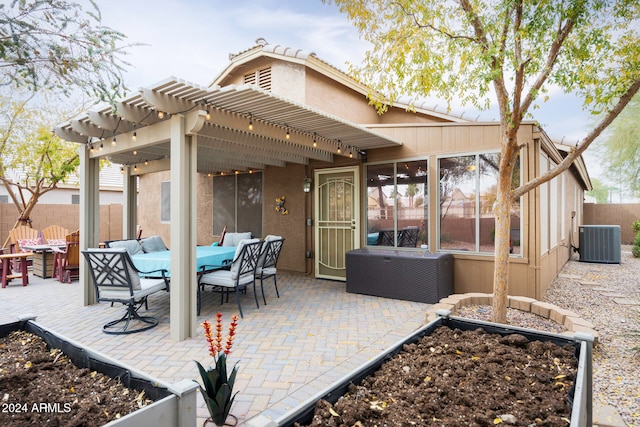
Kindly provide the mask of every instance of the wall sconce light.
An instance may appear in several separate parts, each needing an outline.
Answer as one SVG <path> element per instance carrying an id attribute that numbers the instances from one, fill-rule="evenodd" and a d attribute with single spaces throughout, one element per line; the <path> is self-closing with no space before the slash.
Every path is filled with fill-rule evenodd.
<path id="1" fill-rule="evenodd" d="M 311 178 L 305 177 L 304 181 L 303 182 L 303 190 L 305 193 L 309 193 L 311 190 L 311 185 L 312 181 Z"/>

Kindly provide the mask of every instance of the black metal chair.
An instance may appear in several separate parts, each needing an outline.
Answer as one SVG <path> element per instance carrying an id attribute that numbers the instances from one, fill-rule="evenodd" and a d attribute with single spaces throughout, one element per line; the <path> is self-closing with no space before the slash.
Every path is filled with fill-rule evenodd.
<path id="1" fill-rule="evenodd" d="M 222 293 L 226 291 L 228 302 L 228 295 L 229 289 L 235 289 L 236 298 L 241 318 L 243 314 L 240 301 L 240 291 L 246 291 L 247 286 L 253 284 L 255 300 L 257 308 L 259 307 L 255 286 L 255 273 L 260 253 L 262 242 L 258 239 L 241 240 L 237 248 L 234 258 L 227 268 L 222 269 L 218 266 L 202 266 L 203 273 L 199 275 L 198 282 L 197 305 L 197 313 L 200 314 L 201 298 L 201 292 L 204 288 L 204 285 L 209 285 L 221 291 L 221 304 L 223 296 Z M 210 272 L 203 272 L 213 267 L 217 269 Z"/>
<path id="2" fill-rule="evenodd" d="M 277 271 L 277 264 L 283 244 L 285 239 L 279 236 L 267 236 L 264 242 L 256 270 L 256 279 L 259 278 L 264 305 L 267 305 L 263 285 L 263 280 L 268 278 L 273 277 L 277 297 L 279 298 L 276 275 Z"/>
<path id="3" fill-rule="evenodd" d="M 417 247 L 417 244 L 419 232 L 419 227 L 407 227 L 399 231 L 399 238 L 398 247 L 413 247 L 413 248 Z"/>
<path id="4" fill-rule="evenodd" d="M 125 313 L 120 319 L 106 323 L 103 327 L 103 332 L 110 334 L 126 334 L 144 331 L 156 326 L 159 322 L 156 318 L 148 316 L 139 316 L 138 311 L 143 304 L 147 308 L 147 299 L 149 295 L 163 290 L 169 292 L 169 281 L 166 275 L 166 270 L 157 270 L 146 272 L 142 272 L 135 267 L 126 249 L 122 248 L 106 248 L 104 249 L 87 249 L 82 252 L 88 264 L 95 287 L 98 302 L 104 301 L 114 303 L 121 303 L 127 306 Z M 140 277 L 144 275 L 151 274 L 162 277 L 154 278 Z M 130 327 L 133 323 L 142 323 L 137 327 Z"/>

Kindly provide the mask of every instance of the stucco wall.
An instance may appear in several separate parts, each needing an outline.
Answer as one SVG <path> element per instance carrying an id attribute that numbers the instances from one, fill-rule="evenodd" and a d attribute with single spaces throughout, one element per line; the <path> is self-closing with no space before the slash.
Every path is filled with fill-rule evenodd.
<path id="1" fill-rule="evenodd" d="M 309 196 L 302 191 L 302 183 L 305 177 L 305 167 L 301 165 L 291 165 L 286 168 L 267 168 L 263 173 L 263 236 L 256 236 L 262 238 L 269 234 L 282 236 L 286 239 L 278 265 L 279 269 L 300 272 L 307 272 L 306 250 L 311 248 L 308 238 L 309 232 L 304 222 L 308 216 Z M 169 223 L 160 222 L 160 182 L 170 180 L 170 172 L 161 172 L 140 176 L 140 189 L 138 197 L 138 222 L 143 230 L 143 236 L 159 234 L 170 248 L 171 246 Z M 213 210 L 212 177 L 205 174 L 197 174 L 198 183 L 196 215 L 197 219 L 197 245 L 208 245 L 218 240 L 220 236 L 212 234 Z M 285 195 L 285 206 L 289 212 L 287 216 L 275 211 L 275 199 Z"/>

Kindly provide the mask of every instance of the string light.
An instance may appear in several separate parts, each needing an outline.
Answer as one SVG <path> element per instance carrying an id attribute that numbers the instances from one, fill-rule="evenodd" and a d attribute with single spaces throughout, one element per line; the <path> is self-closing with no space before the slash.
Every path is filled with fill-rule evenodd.
<path id="1" fill-rule="evenodd" d="M 158 111 L 157 115 L 159 119 L 163 119 L 164 117 L 164 112 L 162 111 Z"/>
<path id="2" fill-rule="evenodd" d="M 206 116 L 205 114 L 206 120 L 210 120 L 211 119 L 211 115 L 208 109 L 206 109 Z"/>
<path id="3" fill-rule="evenodd" d="M 133 142 L 137 141 L 137 134 L 135 130 L 132 135 L 132 138 L 131 138 Z"/>
<path id="4" fill-rule="evenodd" d="M 288 127 L 286 133 L 285 137 L 288 141 L 289 140 L 291 136 Z"/>
<path id="5" fill-rule="evenodd" d="M 116 137 L 114 136 L 111 143 L 112 146 L 116 146 L 117 144 Z"/>
<path id="6" fill-rule="evenodd" d="M 250 114 L 248 128 L 251 132 L 253 130 L 253 126 L 252 117 Z"/>
<path id="7" fill-rule="evenodd" d="M 317 147 L 316 134 L 314 131 L 313 146 L 315 148 Z"/>
<path id="8" fill-rule="evenodd" d="M 134 150 L 133 153 L 134 156 L 138 154 L 137 150 Z"/>

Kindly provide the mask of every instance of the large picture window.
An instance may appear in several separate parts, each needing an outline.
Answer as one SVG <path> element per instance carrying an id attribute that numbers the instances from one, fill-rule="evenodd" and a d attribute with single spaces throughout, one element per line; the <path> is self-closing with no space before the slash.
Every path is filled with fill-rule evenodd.
<path id="1" fill-rule="evenodd" d="M 213 177 L 213 233 L 219 235 L 225 227 L 230 232 L 243 232 L 250 231 L 253 236 L 262 237 L 262 208 L 263 203 L 262 172 L 255 172 L 250 174 L 238 174 Z"/>
<path id="2" fill-rule="evenodd" d="M 496 200 L 500 153 L 482 153 L 478 154 L 443 158 L 439 159 L 440 192 L 439 221 L 439 249 L 453 251 L 467 251 L 485 253 L 495 253 L 495 225 L 494 205 Z M 513 204 L 511 212 L 510 248 L 512 253 L 520 254 L 520 201 Z M 520 164 L 517 160 L 511 186 L 518 187 L 520 180 Z"/>
<path id="3" fill-rule="evenodd" d="M 374 246 L 407 247 L 419 247 L 428 242 L 428 172 L 426 160 L 411 161 L 367 165 L 367 244 Z"/>

